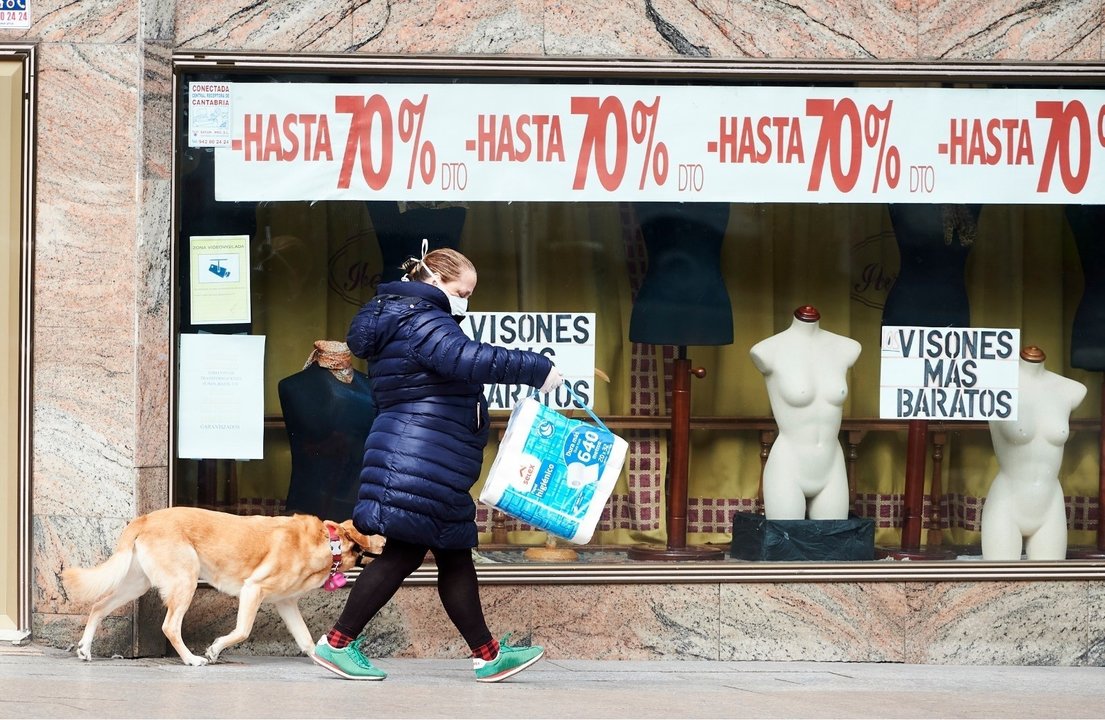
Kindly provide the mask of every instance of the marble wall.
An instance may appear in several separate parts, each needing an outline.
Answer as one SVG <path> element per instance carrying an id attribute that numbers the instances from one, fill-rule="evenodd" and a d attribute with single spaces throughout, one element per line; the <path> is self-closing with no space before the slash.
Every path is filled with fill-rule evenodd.
<path id="1" fill-rule="evenodd" d="M 993 582 L 905 583 L 896 582 L 558 585 L 485 585 L 481 591 L 489 627 L 497 635 L 513 630 L 517 639 L 544 645 L 551 658 L 639 660 L 719 660 L 881 662 L 930 664 L 1105 665 L 1105 582 Z M 434 587 L 404 587 L 367 628 L 363 650 L 371 657 L 466 658 L 468 649 L 443 612 Z M 198 595 L 184 639 L 196 653 L 234 626 L 233 600 L 207 590 Z M 299 653 L 275 611 L 263 609 L 250 639 L 227 653 L 293 655 Z M 344 603 L 344 594 L 316 591 L 300 602 L 309 627 L 318 635 L 328 630 Z M 96 644 L 98 655 L 112 651 L 108 640 Z"/>
<path id="2" fill-rule="evenodd" d="M 67 599 L 57 574 L 66 565 L 104 558 L 127 519 L 166 503 L 170 333 L 171 52 L 180 49 L 386 54 L 514 54 L 544 56 L 787 58 L 858 60 L 1102 61 L 1105 57 L 1105 6 L 1098 0 L 996 3 L 979 0 L 765 0 L 440 0 L 210 0 L 200 4 L 167 0 L 29 0 L 34 24 L 26 31 L 0 29 L 0 43 L 34 43 L 37 47 L 37 173 L 35 195 L 33 398 L 33 599 L 36 634 L 62 642 L 83 611 Z M 1003 593 L 998 586 L 940 589 L 940 602 L 965 609 L 951 618 L 933 612 L 914 618 L 914 592 L 900 586 L 809 585 L 768 586 L 707 586 L 603 588 L 601 593 L 628 593 L 635 603 L 679 610 L 673 617 L 650 611 L 655 623 L 683 623 L 677 638 L 659 642 L 637 627 L 630 647 L 642 656 L 777 657 L 801 650 L 803 656 L 938 660 L 978 658 L 990 651 L 964 648 L 954 634 L 967 623 L 999 622 L 1014 631 L 1016 613 L 988 619 L 995 607 L 968 612 L 985 594 L 1012 603 L 1023 593 Z M 1092 595 L 1101 610 L 1101 588 L 1033 586 L 1024 602 L 1073 604 L 1064 622 L 1076 627 L 1074 604 Z M 853 627 L 833 609 L 862 598 L 876 597 L 888 609 L 878 627 Z M 575 586 L 548 590 L 549 621 L 570 629 L 572 620 L 555 612 L 593 595 Z M 1056 639 L 1035 658 L 1076 662 L 1086 642 Z M 134 647 L 133 608 L 123 608 L 111 624 L 118 645 Z M 812 595 L 822 610 L 795 623 L 785 609 Z M 406 653 L 445 651 L 427 636 L 403 647 Z M 588 635 L 571 653 L 603 653 L 606 643 Z M 493 588 L 490 613 L 510 604 L 510 590 Z M 901 628 L 908 624 L 933 639 L 915 648 Z M 755 603 L 759 627 L 743 627 L 741 607 Z M 426 589 L 403 594 L 401 603 L 428 603 Z M 701 606 L 713 608 L 707 617 L 692 617 Z M 549 646 L 560 652 L 568 641 L 556 639 Z M 850 637 L 847 651 L 835 648 Z"/>

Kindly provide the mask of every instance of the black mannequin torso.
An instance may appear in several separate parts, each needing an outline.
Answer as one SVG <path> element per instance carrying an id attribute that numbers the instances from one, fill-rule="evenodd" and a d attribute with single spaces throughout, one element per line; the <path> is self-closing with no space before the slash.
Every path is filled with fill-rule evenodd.
<path id="1" fill-rule="evenodd" d="M 1075 238 L 1084 278 L 1084 291 L 1073 320 L 1071 342 L 1071 367 L 1094 371 L 1105 371 L 1105 206 L 1100 205 L 1086 206 L 1067 206 L 1066 213 Z"/>
<path id="2" fill-rule="evenodd" d="M 630 341 L 666 345 L 723 345 L 733 343 L 732 306 L 720 268 L 720 254 L 729 218 L 729 205 L 724 203 L 633 203 L 648 252 L 648 269 L 633 305 L 629 333 Z"/>
<path id="3" fill-rule="evenodd" d="M 949 243 L 945 241 L 945 207 L 955 208 L 964 223 L 976 224 L 982 206 L 949 206 L 918 204 L 892 204 L 888 207 L 900 253 L 899 274 L 886 299 L 882 323 L 887 326 L 968 327 L 970 323 L 970 310 L 966 287 L 965 269 L 971 241 L 963 242 L 964 228 L 957 228 Z"/>
<path id="4" fill-rule="evenodd" d="M 367 374 L 354 371 L 352 383 L 342 383 L 327 369 L 314 364 L 281 380 L 277 386 L 291 448 L 292 471 L 286 506 L 287 510 L 305 513 L 340 522 L 350 518 L 357 500 L 364 442 L 376 414 Z"/>

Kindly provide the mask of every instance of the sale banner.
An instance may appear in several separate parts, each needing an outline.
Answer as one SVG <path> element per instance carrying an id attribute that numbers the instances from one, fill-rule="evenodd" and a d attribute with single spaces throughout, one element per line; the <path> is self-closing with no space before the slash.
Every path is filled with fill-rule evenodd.
<path id="1" fill-rule="evenodd" d="M 191 126 L 190 143 L 215 147 L 217 201 L 338 200 L 473 201 L 613 201 L 868 203 L 1011 203 L 1094 204 L 1105 202 L 1105 90 L 582 85 L 566 84 L 340 84 L 229 83 L 229 97 L 198 96 L 193 109 L 203 116 Z"/>

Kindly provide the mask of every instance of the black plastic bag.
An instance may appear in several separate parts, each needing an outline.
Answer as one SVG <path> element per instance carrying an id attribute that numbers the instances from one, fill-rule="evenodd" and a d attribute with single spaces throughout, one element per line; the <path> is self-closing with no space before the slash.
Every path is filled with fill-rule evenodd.
<path id="1" fill-rule="evenodd" d="M 853 515 L 846 519 L 834 520 L 769 520 L 761 515 L 749 513 L 736 513 L 734 517 L 730 556 L 737 559 L 767 561 L 857 561 L 874 559 L 874 520 Z"/>

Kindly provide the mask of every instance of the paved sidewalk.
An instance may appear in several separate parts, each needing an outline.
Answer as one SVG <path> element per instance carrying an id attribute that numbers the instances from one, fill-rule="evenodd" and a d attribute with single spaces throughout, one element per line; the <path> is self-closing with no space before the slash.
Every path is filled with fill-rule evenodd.
<path id="1" fill-rule="evenodd" d="M 90 663 L 79 661 L 73 653 L 33 646 L 0 648 L 0 718 L 498 718 L 1105 718 L 1105 668 L 1032 667 L 973 667 L 851 663 L 673 662 L 588 661 L 547 659 L 499 685 L 475 683 L 468 660 L 380 659 L 377 664 L 391 675 L 383 682 L 351 682 L 335 677 L 303 658 L 225 655 L 225 662 L 201 668 L 184 667 L 176 657 L 132 660 L 99 658 Z"/>

